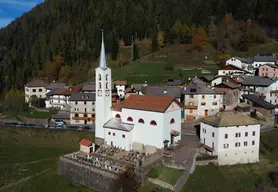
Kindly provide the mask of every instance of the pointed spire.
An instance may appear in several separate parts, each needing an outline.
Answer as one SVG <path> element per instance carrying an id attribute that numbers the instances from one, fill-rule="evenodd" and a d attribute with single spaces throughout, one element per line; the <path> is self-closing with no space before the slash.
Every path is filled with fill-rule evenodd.
<path id="1" fill-rule="evenodd" d="M 102 31 L 102 40 L 101 49 L 100 60 L 99 67 L 104 70 L 107 68 L 106 58 L 105 54 L 104 39 L 103 28 Z"/>

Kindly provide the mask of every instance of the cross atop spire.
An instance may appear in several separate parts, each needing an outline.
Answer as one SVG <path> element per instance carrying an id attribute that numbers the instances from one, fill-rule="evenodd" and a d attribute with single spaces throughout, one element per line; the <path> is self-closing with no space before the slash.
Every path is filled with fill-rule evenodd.
<path id="1" fill-rule="evenodd" d="M 104 70 L 107 68 L 106 58 L 105 53 L 104 41 L 104 37 L 103 28 L 102 30 L 102 42 L 101 47 L 100 60 L 99 67 Z"/>

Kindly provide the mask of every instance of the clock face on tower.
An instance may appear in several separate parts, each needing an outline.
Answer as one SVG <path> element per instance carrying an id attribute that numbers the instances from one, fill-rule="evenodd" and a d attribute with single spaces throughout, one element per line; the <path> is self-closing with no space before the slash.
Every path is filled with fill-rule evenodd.
<path id="1" fill-rule="evenodd" d="M 99 97 L 103 96 L 102 95 L 102 90 L 98 90 L 98 92 L 97 92 Z"/>
<path id="2" fill-rule="evenodd" d="M 109 96 L 109 90 L 106 90 L 105 92 L 105 96 Z"/>

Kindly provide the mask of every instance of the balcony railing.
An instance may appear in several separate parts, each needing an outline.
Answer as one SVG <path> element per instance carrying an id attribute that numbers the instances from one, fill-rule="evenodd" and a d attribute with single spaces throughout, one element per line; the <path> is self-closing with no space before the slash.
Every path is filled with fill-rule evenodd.
<path id="1" fill-rule="evenodd" d="M 187 109 L 197 109 L 199 107 L 196 105 L 185 105 L 184 108 Z"/>

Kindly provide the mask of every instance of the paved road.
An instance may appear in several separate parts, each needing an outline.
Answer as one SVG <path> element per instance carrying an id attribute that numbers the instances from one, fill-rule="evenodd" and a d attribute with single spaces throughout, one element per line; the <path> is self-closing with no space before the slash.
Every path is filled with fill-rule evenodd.
<path id="1" fill-rule="evenodd" d="M 195 149 L 193 149 L 189 151 L 186 158 L 186 168 L 184 173 L 180 178 L 176 184 L 175 183 L 174 190 L 175 192 L 179 192 L 181 190 L 189 176 L 192 170 L 193 166 L 195 166 L 194 164 L 194 160 L 197 153 L 197 150 Z"/>

